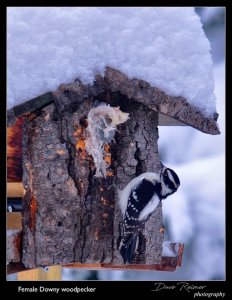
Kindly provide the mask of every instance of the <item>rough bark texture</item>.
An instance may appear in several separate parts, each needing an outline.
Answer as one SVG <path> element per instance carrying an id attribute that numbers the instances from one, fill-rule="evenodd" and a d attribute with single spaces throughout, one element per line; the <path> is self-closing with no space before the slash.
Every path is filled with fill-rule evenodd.
<path id="1" fill-rule="evenodd" d="M 54 96 L 54 103 L 44 108 L 24 123 L 23 144 L 23 182 L 26 192 L 23 202 L 24 207 L 23 262 L 26 267 L 31 268 L 42 265 L 65 264 L 73 262 L 88 263 L 104 263 L 119 265 L 123 262 L 118 250 L 118 244 L 121 232 L 122 216 L 118 206 L 118 190 L 123 189 L 128 182 L 136 176 L 144 172 L 159 170 L 160 166 L 157 143 L 158 137 L 158 114 L 141 103 L 136 102 L 119 92 L 111 92 L 105 88 L 104 81 L 95 88 L 94 96 L 89 96 L 89 91 L 85 91 L 85 87 L 80 82 L 76 82 L 70 90 L 62 88 Z M 95 178 L 95 168 L 92 157 L 88 155 L 80 142 L 85 140 L 86 118 L 89 111 L 97 101 L 103 101 L 114 106 L 120 105 L 121 110 L 130 114 L 130 119 L 125 123 L 119 126 L 115 139 L 110 145 L 110 152 L 113 159 L 106 178 Z M 159 205 L 140 235 L 139 254 L 135 257 L 134 264 L 153 264 L 161 262 L 163 234 L 160 230 L 162 223 L 162 214 L 161 205 Z"/>
<path id="2" fill-rule="evenodd" d="M 8 229 L 7 232 L 7 257 L 6 259 L 8 264 L 12 262 L 20 262 L 21 244 L 21 230 L 19 229 Z"/>
<path id="3" fill-rule="evenodd" d="M 27 115 L 27 114 L 43 107 L 53 102 L 53 97 L 51 92 L 49 92 L 47 93 L 27 101 L 21 104 L 15 106 L 7 111 L 8 126 L 12 126 L 16 119 L 16 117 L 18 117 L 22 115 Z"/>
<path id="4" fill-rule="evenodd" d="M 198 109 L 191 105 L 182 97 L 175 97 L 169 96 L 159 89 L 151 86 L 146 81 L 135 79 L 132 80 L 122 73 L 114 69 L 110 68 L 106 68 L 105 79 L 112 91 L 116 91 L 120 90 L 121 93 L 125 95 L 130 99 L 134 99 L 138 102 L 142 103 L 151 109 L 178 120 L 199 130 L 205 133 L 214 134 L 220 134 L 217 124 L 213 118 L 208 118 L 203 115 Z M 218 114 L 216 114 L 215 118 L 217 121 Z"/>
<path id="5" fill-rule="evenodd" d="M 62 85 L 55 93 L 47 93 L 14 107 L 7 111 L 8 126 L 12 126 L 15 121 L 15 116 L 25 115 L 54 101 L 53 95 L 56 95 L 56 102 L 62 111 L 65 107 L 79 103 L 87 97 L 97 95 L 105 90 L 110 90 L 114 92 L 118 92 L 137 102 L 142 103 L 151 109 L 160 113 L 160 125 L 176 126 L 181 124 L 185 124 L 206 133 L 214 135 L 220 134 L 220 132 L 217 124 L 218 114 L 216 113 L 211 117 L 206 117 L 194 106 L 188 103 L 188 99 L 181 97 L 175 97 L 169 96 L 159 89 L 151 86 L 148 82 L 137 79 L 131 79 L 121 72 L 108 66 L 105 71 L 104 78 L 100 75 L 97 75 L 95 81 L 90 85 L 84 85 L 77 79 L 75 83 Z M 167 118 L 163 118 L 162 115 L 167 116 Z M 62 93 L 62 97 L 58 96 Z"/>

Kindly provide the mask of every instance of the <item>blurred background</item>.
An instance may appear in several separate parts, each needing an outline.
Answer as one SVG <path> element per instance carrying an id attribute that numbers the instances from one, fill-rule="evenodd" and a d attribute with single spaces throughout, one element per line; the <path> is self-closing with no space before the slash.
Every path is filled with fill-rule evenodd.
<path id="1" fill-rule="evenodd" d="M 221 133 L 219 136 L 213 136 L 202 133 L 190 127 L 159 127 L 159 149 L 162 162 L 176 171 L 179 176 L 181 183 L 179 190 L 173 196 L 168 198 L 163 202 L 164 224 L 166 228 L 166 239 L 175 242 L 181 242 L 185 244 L 182 266 L 176 272 L 103 270 L 99 271 L 63 268 L 62 275 L 62 280 L 174 280 L 225 280 L 225 274 L 225 9 L 221 7 L 200 7 L 195 9 L 199 15 L 203 24 L 203 28 L 211 44 L 211 49 L 214 65 L 215 89 L 217 111 L 219 115 L 218 121 Z M 16 280 L 16 274 L 8 276 L 8 280 Z"/>

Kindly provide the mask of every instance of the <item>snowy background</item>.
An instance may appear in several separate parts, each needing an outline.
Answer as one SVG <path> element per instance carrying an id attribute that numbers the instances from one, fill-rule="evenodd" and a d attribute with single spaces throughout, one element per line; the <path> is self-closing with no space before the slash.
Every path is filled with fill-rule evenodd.
<path id="1" fill-rule="evenodd" d="M 157 15 L 146 9 L 142 9 L 145 25 L 151 25 L 146 32 L 139 32 L 135 38 L 131 32 L 140 25 L 138 15 L 134 18 L 125 14 L 122 18 L 130 20 L 127 25 L 128 30 L 123 32 L 122 43 L 112 46 L 104 40 L 105 52 L 99 52 L 98 32 L 93 32 L 91 39 L 95 41 L 93 46 L 88 36 L 76 40 L 74 28 L 78 17 L 84 22 L 83 14 L 72 14 L 67 24 L 67 8 L 57 14 L 47 13 L 47 23 L 42 22 L 38 27 L 39 22 L 44 15 L 43 10 L 35 8 L 36 14 L 29 10 L 14 8 L 8 9 L 8 108 L 56 88 L 60 83 L 72 81 L 78 75 L 86 82 L 92 81 L 93 72 L 102 72 L 106 63 L 120 69 L 128 75 L 143 78 L 165 90 L 168 94 L 187 96 L 190 102 L 199 107 L 207 114 L 212 114 L 215 110 L 213 90 L 216 96 L 216 106 L 219 116 L 220 136 L 210 136 L 189 127 L 159 127 L 159 149 L 162 162 L 175 170 L 180 177 L 181 185 L 177 193 L 163 202 L 164 221 L 168 240 L 185 243 L 185 248 L 182 267 L 175 272 L 135 271 L 100 271 L 63 269 L 62 280 L 86 280 L 90 279 L 109 280 L 223 280 L 225 276 L 225 130 L 225 115 L 224 24 L 225 12 L 223 8 L 196 8 L 201 21 L 191 8 L 182 8 L 177 15 L 166 11 Z M 112 41 L 117 41 L 117 36 L 122 34 L 121 22 L 118 22 L 119 14 L 110 20 L 99 10 L 90 31 L 106 18 L 105 22 L 110 21 L 112 29 L 108 33 L 109 25 L 102 34 L 111 37 Z M 160 38 L 151 38 L 150 32 L 161 25 Z M 146 57 L 155 58 L 152 65 L 146 62 Z M 53 29 L 46 34 L 45 23 Z M 74 55 L 75 44 L 79 46 L 78 54 Z M 91 61 L 91 68 L 86 67 L 86 61 Z M 209 54 L 211 44 L 213 63 Z M 168 40 L 166 32 L 172 32 Z M 215 79 L 215 89 L 213 85 L 213 74 Z M 78 70 L 72 67 L 79 65 Z M 129 41 L 137 39 L 135 43 Z M 90 51 L 84 50 L 94 48 Z M 206 39 L 205 33 L 210 42 Z"/>

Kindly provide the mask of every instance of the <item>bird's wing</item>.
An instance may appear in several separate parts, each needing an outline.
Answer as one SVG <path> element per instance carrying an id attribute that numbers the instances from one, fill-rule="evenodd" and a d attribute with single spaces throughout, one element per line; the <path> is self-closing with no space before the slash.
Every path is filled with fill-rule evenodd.
<path id="1" fill-rule="evenodd" d="M 138 233 L 134 234 L 130 234 L 128 237 L 127 241 L 122 244 L 120 248 L 120 252 L 123 258 L 125 265 L 128 261 L 128 263 L 132 263 L 133 259 L 134 259 L 136 247 L 137 247 Z"/>

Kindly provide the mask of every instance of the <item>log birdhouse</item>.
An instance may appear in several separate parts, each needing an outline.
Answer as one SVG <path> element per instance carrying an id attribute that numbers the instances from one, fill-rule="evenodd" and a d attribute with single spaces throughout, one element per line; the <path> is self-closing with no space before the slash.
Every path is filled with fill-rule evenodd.
<path id="1" fill-rule="evenodd" d="M 205 133 L 215 135 L 220 133 L 215 118 L 207 118 L 195 107 L 182 97 L 172 97 L 142 80 L 128 78 L 123 72 L 107 67 L 104 76 L 97 75 L 92 85 L 85 85 L 79 80 L 69 84 L 62 84 L 57 91 L 39 97 L 15 107 L 8 112 L 9 126 L 22 125 L 22 144 L 13 145 L 21 147 L 23 153 L 17 151 L 18 158 L 12 149 L 8 156 L 8 179 L 15 182 L 15 176 L 22 177 L 24 193 L 22 199 L 22 245 L 21 252 L 22 262 L 27 269 L 42 266 L 75 264 L 76 266 L 168 270 L 173 270 L 180 265 L 183 248 L 183 244 L 175 243 L 169 245 L 175 254 L 171 257 L 164 257 L 162 253 L 164 238 L 162 204 L 161 202 L 144 226 L 139 236 L 138 250 L 131 265 L 124 265 L 119 250 L 119 244 L 122 228 L 123 216 L 119 206 L 119 192 L 134 178 L 145 172 L 159 172 L 161 167 L 157 142 L 159 137 L 158 126 L 191 126 Z M 87 147 L 88 127 L 88 115 L 90 110 L 102 103 L 119 108 L 123 112 L 129 115 L 129 119 L 118 124 L 114 136 L 105 143 L 103 157 L 106 167 L 104 176 L 96 176 L 96 162 Z M 8 148 L 13 147 L 10 141 L 11 136 L 8 134 Z M 22 168 L 16 169 L 22 160 Z"/>

